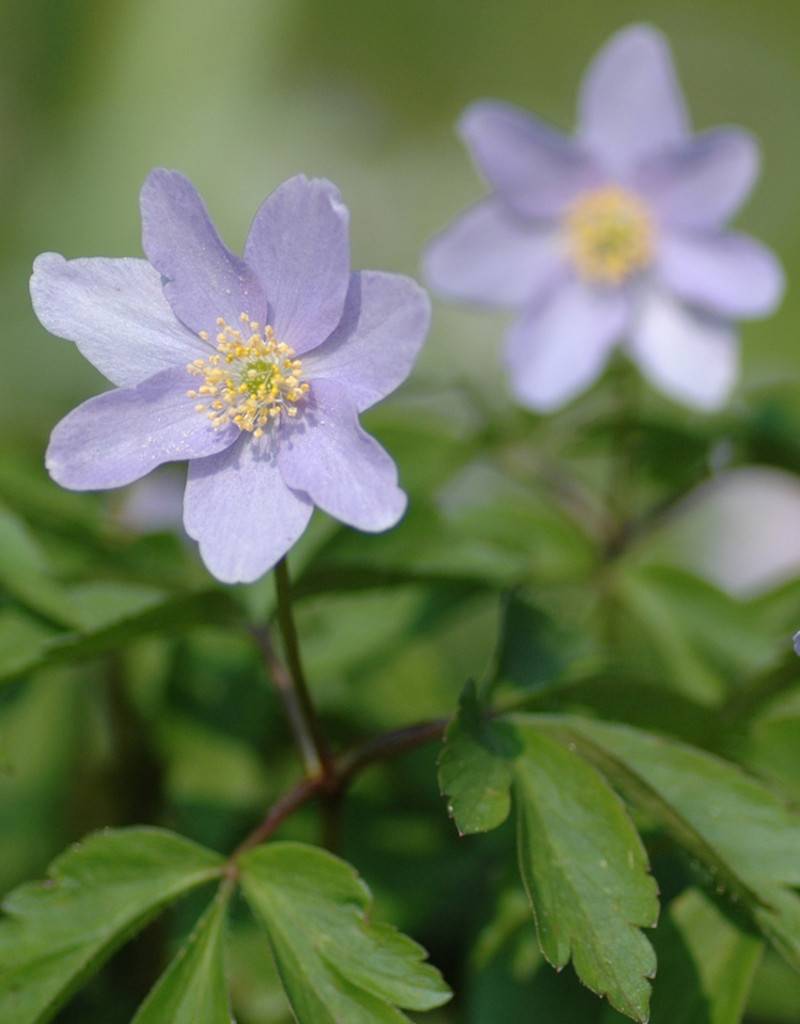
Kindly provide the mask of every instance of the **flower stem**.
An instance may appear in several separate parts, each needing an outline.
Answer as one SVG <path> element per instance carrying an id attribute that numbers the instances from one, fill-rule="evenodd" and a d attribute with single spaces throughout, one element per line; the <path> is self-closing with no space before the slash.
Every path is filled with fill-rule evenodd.
<path id="1" fill-rule="evenodd" d="M 283 641 L 287 665 L 276 654 L 269 631 L 265 629 L 255 629 L 254 633 L 270 675 L 283 703 L 292 732 L 303 762 L 307 778 L 326 780 L 332 772 L 332 759 L 307 684 L 301 658 L 298 638 L 291 605 L 291 588 L 286 560 L 282 559 L 275 567 L 278 624 Z"/>
<path id="2" fill-rule="evenodd" d="M 233 866 L 242 854 L 270 838 L 289 816 L 315 798 L 341 800 L 352 780 L 371 764 L 392 758 L 442 738 L 449 719 L 438 719 L 419 723 L 379 735 L 339 757 L 335 762 L 331 760 L 328 776 L 306 777 L 274 803 L 263 820 L 242 842 L 230 857 L 229 863 Z"/>

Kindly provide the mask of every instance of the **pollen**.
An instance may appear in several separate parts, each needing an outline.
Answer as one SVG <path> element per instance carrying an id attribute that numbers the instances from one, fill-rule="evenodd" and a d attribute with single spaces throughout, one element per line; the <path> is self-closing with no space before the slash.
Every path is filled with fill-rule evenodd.
<path id="1" fill-rule="evenodd" d="M 302 360 L 295 358 L 294 349 L 277 339 L 270 324 L 263 327 L 243 312 L 238 326 L 233 327 L 220 317 L 216 322 L 215 352 L 206 358 L 198 358 L 187 365 L 187 371 L 199 379 L 197 388 L 187 391 L 188 398 L 199 401 L 194 410 L 206 415 L 215 429 L 220 430 L 232 424 L 260 438 L 271 424 L 277 423 L 284 415 L 292 419 L 297 416 L 299 406 L 309 391 L 309 384 L 302 381 Z M 209 333 L 204 331 L 198 335 L 202 340 L 209 341 Z"/>
<path id="2" fill-rule="evenodd" d="M 568 209 L 564 224 L 568 250 L 574 265 L 581 277 L 590 282 L 617 286 L 648 266 L 652 259 L 654 247 L 654 225 L 648 210 L 642 201 L 631 193 L 617 186 L 599 188 L 580 197 Z"/>

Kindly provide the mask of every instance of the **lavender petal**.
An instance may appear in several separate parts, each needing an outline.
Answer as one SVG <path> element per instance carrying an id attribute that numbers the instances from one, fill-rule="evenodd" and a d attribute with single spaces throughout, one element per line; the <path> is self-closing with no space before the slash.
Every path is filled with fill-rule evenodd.
<path id="1" fill-rule="evenodd" d="M 311 395 L 299 421 L 282 429 L 278 453 L 278 464 L 285 483 L 293 489 L 306 493 L 316 505 L 333 517 L 360 530 L 379 532 L 394 526 L 404 513 L 407 503 L 406 494 L 397 486 L 397 468 L 390 456 L 359 424 L 355 407 L 334 380 L 318 380 L 313 383 Z"/>
<path id="2" fill-rule="evenodd" d="M 75 342 L 83 355 L 114 384 L 125 387 L 139 384 L 159 371 L 194 359 L 207 353 L 207 345 L 177 321 L 163 294 L 160 275 L 145 260 L 92 258 L 67 260 L 57 253 L 45 253 L 36 258 L 30 285 L 33 307 L 42 325 L 53 334 Z"/>
<path id="3" fill-rule="evenodd" d="M 300 354 L 318 346 L 330 335 L 341 319 L 350 273 L 349 216 L 334 185 L 325 179 L 310 179 L 299 175 L 285 182 L 266 199 L 255 216 L 245 247 L 245 258 L 260 279 L 269 301 L 270 321 L 278 338 Z"/>
<path id="4" fill-rule="evenodd" d="M 430 302 L 425 291 L 412 279 L 398 274 L 363 271 L 352 274 L 341 322 L 328 340 L 303 358 L 304 376 L 311 381 L 322 379 L 335 381 L 355 404 L 358 411 L 364 411 L 399 387 L 409 375 L 428 331 L 430 320 Z"/>
<path id="5" fill-rule="evenodd" d="M 601 373 L 612 350 L 624 331 L 629 315 L 628 299 L 617 289 L 593 288 L 577 280 L 572 280 L 560 287 L 544 302 L 530 309 L 509 331 L 506 360 L 512 390 L 522 404 L 541 412 L 554 410 L 588 387 Z"/>
<path id="6" fill-rule="evenodd" d="M 124 486 L 145 475 L 160 464 L 205 456 L 228 447 L 236 439 L 237 427 L 214 431 L 206 416 L 194 410 L 195 401 L 185 395 L 194 380 L 182 366 L 161 371 L 135 387 L 112 390 L 84 402 L 58 423 L 52 433 L 46 457 L 46 465 L 53 479 L 62 486 L 75 490 L 101 490 Z"/>
<path id="7" fill-rule="evenodd" d="M 549 226 L 531 226 L 522 221 L 496 197 L 491 197 L 470 208 L 430 242 L 424 258 L 425 279 L 432 289 L 446 298 L 503 307 L 517 307 L 537 301 L 554 283 L 563 268 L 563 256 L 560 250 L 555 229 Z"/>
<path id="8" fill-rule="evenodd" d="M 177 317 L 194 332 L 207 331 L 213 336 L 217 318 L 221 317 L 238 328 L 240 315 L 246 312 L 250 318 L 263 322 L 266 314 L 266 300 L 260 283 L 244 261 L 225 247 L 210 219 L 203 201 L 191 183 L 180 173 L 158 168 L 150 173 L 142 189 L 140 199 L 144 251 L 149 261 L 165 279 L 164 292 Z"/>
<path id="9" fill-rule="evenodd" d="M 305 495 L 290 490 L 285 484 L 276 464 L 272 436 L 257 440 L 249 434 L 242 434 L 239 441 L 223 452 L 190 463 L 184 501 L 184 523 L 188 534 L 199 542 L 201 556 L 210 572 L 224 583 L 251 582 L 270 570 L 286 553 L 305 530 L 313 511 L 313 505 Z"/>

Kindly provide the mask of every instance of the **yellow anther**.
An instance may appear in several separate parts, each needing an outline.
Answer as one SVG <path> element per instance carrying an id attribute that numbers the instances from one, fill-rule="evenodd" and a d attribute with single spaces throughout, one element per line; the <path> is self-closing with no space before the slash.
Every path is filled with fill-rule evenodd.
<path id="1" fill-rule="evenodd" d="M 646 205 L 635 195 L 617 186 L 607 186 L 580 196 L 569 208 L 564 223 L 567 244 L 570 256 L 580 276 L 590 282 L 617 285 L 643 269 L 652 261 L 654 243 L 654 225 Z"/>
<path id="2" fill-rule="evenodd" d="M 216 351 L 206 359 L 196 359 L 186 367 L 190 373 L 203 379 L 198 389 L 187 393 L 190 398 L 209 396 L 214 398 L 210 405 L 199 403 L 194 408 L 199 412 L 205 412 L 214 428 L 221 429 L 232 424 L 259 437 L 263 436 L 264 428 L 284 415 L 294 419 L 298 413 L 297 403 L 309 393 L 309 384 L 302 381 L 302 360 L 294 358 L 294 351 L 289 345 L 278 341 L 271 326 L 266 324 L 263 328 L 243 312 L 238 319 L 250 332 L 246 340 L 241 331 L 231 326 L 221 317 L 217 319 Z M 208 332 L 200 332 L 200 337 L 208 339 Z"/>

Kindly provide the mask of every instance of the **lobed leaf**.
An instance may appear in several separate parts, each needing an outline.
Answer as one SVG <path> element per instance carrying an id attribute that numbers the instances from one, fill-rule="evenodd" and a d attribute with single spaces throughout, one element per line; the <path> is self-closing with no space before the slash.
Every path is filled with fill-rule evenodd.
<path id="1" fill-rule="evenodd" d="M 253 850 L 240 859 L 243 894 L 267 929 L 272 950 L 288 999 L 299 1024 L 397 1024 L 407 1019 L 400 1009 L 427 1010 L 444 1004 L 451 996 L 437 969 L 425 962 L 425 950 L 390 926 L 373 923 L 367 918 L 371 902 L 369 890 L 349 865 L 323 850 L 293 842 L 276 842 Z"/>
<path id="2" fill-rule="evenodd" d="M 671 903 L 656 932 L 654 942 L 658 957 L 658 981 L 653 994 L 651 1024 L 739 1024 L 745 1011 L 754 974 L 764 946 L 759 938 L 725 915 L 713 901 L 699 890 L 692 888 L 685 891 Z M 611 1024 L 610 1017 L 603 1024 Z"/>
<path id="3" fill-rule="evenodd" d="M 763 785 L 737 767 L 703 751 L 626 726 L 567 716 L 535 719 L 539 725 L 560 731 L 567 742 L 572 742 L 612 780 L 630 801 L 646 811 L 705 867 L 715 888 L 742 903 L 757 925 L 789 962 L 800 969 L 800 899 L 794 890 L 800 883 L 800 815 Z"/>
<path id="4" fill-rule="evenodd" d="M 504 822 L 508 816 L 511 804 L 510 790 L 513 770 L 513 757 L 519 745 L 507 726 L 493 723 L 486 718 L 478 699 L 475 683 L 469 683 L 462 694 L 458 713 L 448 728 L 438 764 L 440 790 L 448 799 L 448 810 L 461 835 L 492 830 Z"/>
<path id="5" fill-rule="evenodd" d="M 224 929 L 231 889 L 223 884 L 213 902 L 200 919 L 191 935 L 135 1015 L 132 1024 L 233 1024 L 230 1006 L 224 959 Z"/>
<path id="6" fill-rule="evenodd" d="M 606 996 L 614 1007 L 637 1021 L 647 1021 L 651 979 L 656 971 L 655 953 L 640 928 L 655 926 L 658 916 L 658 893 L 641 840 L 621 801 L 594 767 L 535 728 L 521 727 L 518 731 L 525 748 L 515 764 L 514 791 L 517 814 L 517 840 L 520 871 L 534 913 L 540 945 L 547 960 L 559 970 L 571 959 L 578 977 L 598 995 Z"/>
<path id="7" fill-rule="evenodd" d="M 44 882 L 24 884 L 9 894 L 3 904 L 6 915 L 0 922 L 0 1019 L 18 1024 L 38 1024 L 50 1020 L 67 999 L 123 943 L 141 928 L 160 908 L 183 893 L 220 875 L 222 859 L 216 854 L 170 832 L 144 827 L 96 833 L 55 859 Z"/>

